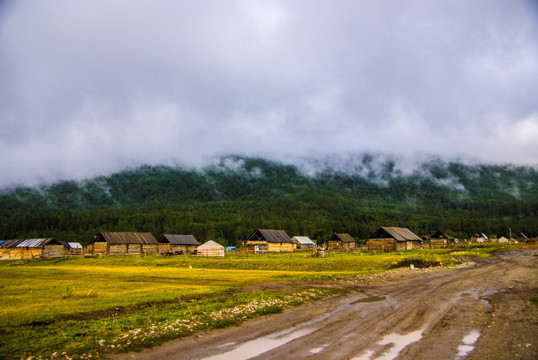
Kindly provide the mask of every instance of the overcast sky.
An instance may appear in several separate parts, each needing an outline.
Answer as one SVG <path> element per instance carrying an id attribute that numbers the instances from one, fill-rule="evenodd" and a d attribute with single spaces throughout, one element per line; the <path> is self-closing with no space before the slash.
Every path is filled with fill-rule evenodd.
<path id="1" fill-rule="evenodd" d="M 0 187 L 66 179 L 80 179 L 143 164 L 170 164 L 199 165 L 218 154 L 237 154 L 282 159 L 344 155 L 369 152 L 412 157 L 430 154 L 448 158 L 469 158 L 492 163 L 538 164 L 538 7 L 535 1 L 503 0 L 432 0 L 318 1 L 312 0 L 254 1 L 180 0 L 0 1 Z"/>

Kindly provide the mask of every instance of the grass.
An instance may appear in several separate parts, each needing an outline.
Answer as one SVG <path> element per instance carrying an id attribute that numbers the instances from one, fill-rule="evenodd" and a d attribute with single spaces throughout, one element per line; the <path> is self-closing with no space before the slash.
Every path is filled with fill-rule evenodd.
<path id="1" fill-rule="evenodd" d="M 131 350 L 154 345 L 171 339 L 189 335 L 199 330 L 217 328 L 240 323 L 255 316 L 282 311 L 287 307 L 322 298 L 343 290 L 336 288 L 298 288 L 290 285 L 286 290 L 240 291 L 249 286 L 265 282 L 333 279 L 339 276 L 354 276 L 386 271 L 396 267 L 417 264 L 428 266 L 451 266 L 458 263 L 453 257 L 470 256 L 487 256 L 496 248 L 469 248 L 457 251 L 448 249 L 432 250 L 419 250 L 388 254 L 332 253 L 324 258 L 311 257 L 309 253 L 249 255 L 231 255 L 220 259 L 183 256 L 167 257 L 152 256 L 142 257 L 74 258 L 64 259 L 0 261 L 0 358 L 17 359 L 30 356 L 49 358 L 94 358 L 108 352 Z"/>

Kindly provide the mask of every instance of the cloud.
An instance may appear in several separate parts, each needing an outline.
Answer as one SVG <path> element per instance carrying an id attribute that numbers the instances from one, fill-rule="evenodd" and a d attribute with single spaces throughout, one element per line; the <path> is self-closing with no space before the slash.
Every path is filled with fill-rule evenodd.
<path id="1" fill-rule="evenodd" d="M 81 1 L 45 1 L 4 1 L 0 7 L 0 187 L 69 178 L 84 178 L 143 163 L 197 166 L 216 155 L 235 153 L 281 159 L 369 152 L 414 157 L 427 153 L 444 157 L 472 157 L 483 161 L 537 165 L 538 151 L 532 140 L 538 126 L 536 95 L 538 88 L 538 7 L 531 1 L 475 1 L 471 2 L 421 1 L 247 1 Z"/>

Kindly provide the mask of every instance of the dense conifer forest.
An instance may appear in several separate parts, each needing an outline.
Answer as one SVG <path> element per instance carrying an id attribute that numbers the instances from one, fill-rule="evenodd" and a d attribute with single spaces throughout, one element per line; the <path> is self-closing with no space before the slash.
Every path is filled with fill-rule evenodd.
<path id="1" fill-rule="evenodd" d="M 192 234 L 200 241 L 212 239 L 226 245 L 235 245 L 246 238 L 257 228 L 283 229 L 291 235 L 306 235 L 321 244 L 336 232 L 346 232 L 363 242 L 378 226 L 400 226 L 409 228 L 420 236 L 429 235 L 438 228 L 453 236 L 467 238 L 478 232 L 493 236 L 517 235 L 520 231 L 530 236 L 538 236 L 538 170 L 532 167 L 470 165 L 433 159 L 409 171 L 401 171 L 394 161 L 378 159 L 370 155 L 364 155 L 337 167 L 329 163 L 312 162 L 309 166 L 299 167 L 256 158 L 233 156 L 222 157 L 219 162 L 201 169 L 193 170 L 162 166 L 144 166 L 80 182 L 68 181 L 39 187 L 7 189 L 0 194 L 0 239 L 47 237 L 87 243 L 101 231 L 139 231 L 150 232 L 157 237 L 163 233 Z"/>

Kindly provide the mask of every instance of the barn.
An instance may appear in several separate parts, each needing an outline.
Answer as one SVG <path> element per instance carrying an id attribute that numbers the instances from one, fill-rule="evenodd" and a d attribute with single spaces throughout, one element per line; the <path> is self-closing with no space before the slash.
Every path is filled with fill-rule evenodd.
<path id="1" fill-rule="evenodd" d="M 429 239 L 429 247 L 432 248 L 446 248 L 453 247 L 455 244 L 455 239 L 439 230 L 437 230 Z"/>
<path id="2" fill-rule="evenodd" d="M 327 241 L 326 249 L 330 251 L 333 250 L 347 251 L 352 250 L 356 248 L 356 242 L 354 238 L 350 235 L 346 233 L 342 233 L 338 234 L 334 234 L 332 238 Z"/>
<path id="3" fill-rule="evenodd" d="M 296 249 L 313 249 L 316 245 L 309 237 L 305 236 L 295 236 L 291 239 L 293 242 L 293 248 Z"/>
<path id="4" fill-rule="evenodd" d="M 367 247 L 369 251 L 402 251 L 416 249 L 420 249 L 421 247 L 422 239 L 407 228 L 393 227 L 381 227 L 372 234 L 367 242 Z"/>
<path id="5" fill-rule="evenodd" d="M 211 240 L 197 247 L 197 252 L 198 256 L 209 257 L 224 257 L 225 255 L 225 247 L 219 244 L 214 241 Z"/>
<path id="6" fill-rule="evenodd" d="M 98 254 L 106 254 L 115 256 L 132 255 L 142 255 L 157 253 L 158 249 L 158 243 L 154 236 L 150 233 L 124 232 L 102 232 L 92 240 L 93 253 Z"/>
<path id="7" fill-rule="evenodd" d="M 289 252 L 293 251 L 293 242 L 287 233 L 283 230 L 257 229 L 246 241 L 246 246 L 250 247 L 258 245 L 266 246 L 268 252 Z"/>
<path id="8" fill-rule="evenodd" d="M 196 253 L 197 249 L 200 244 L 193 235 L 181 235 L 163 234 L 159 239 L 159 253 L 184 254 L 192 254 Z"/>
<path id="9" fill-rule="evenodd" d="M 53 258 L 66 256 L 68 248 L 66 244 L 54 238 L 42 238 L 38 239 L 23 239 L 5 240 L 0 245 L 0 259 L 21 259 L 44 258 Z"/>

